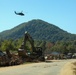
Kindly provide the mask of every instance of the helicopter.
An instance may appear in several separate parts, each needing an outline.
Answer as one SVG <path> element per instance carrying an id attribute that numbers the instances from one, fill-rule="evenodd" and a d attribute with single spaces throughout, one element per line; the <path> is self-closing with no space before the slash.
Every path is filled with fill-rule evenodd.
<path id="1" fill-rule="evenodd" d="M 13 12 L 17 15 L 24 16 L 24 13 L 20 12 L 18 13 L 15 11 Z"/>

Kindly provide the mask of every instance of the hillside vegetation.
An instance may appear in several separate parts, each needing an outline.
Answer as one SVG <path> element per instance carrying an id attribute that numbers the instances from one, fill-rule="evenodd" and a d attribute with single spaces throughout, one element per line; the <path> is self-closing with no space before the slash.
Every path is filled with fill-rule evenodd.
<path id="1" fill-rule="evenodd" d="M 72 52 L 72 53 L 76 52 L 76 35 L 74 34 L 69 33 L 52 24 L 50 24 L 44 21 L 38 19 L 36 20 L 32 20 L 28 22 L 23 23 L 9 30 L 1 32 L 0 35 L 0 42 L 1 40 L 0 45 L 0 50 L 4 50 L 2 51 L 8 50 L 17 51 L 20 47 L 23 41 L 24 37 L 24 35 L 25 31 L 29 31 L 28 32 L 33 39 L 34 39 L 34 43 L 35 47 L 42 47 L 44 51 L 45 49 L 46 51 L 44 52 L 49 53 L 52 51 L 56 51 L 67 54 L 68 52 Z M 27 50 L 30 50 L 30 43 L 27 43 Z"/>
<path id="2" fill-rule="evenodd" d="M 38 19 L 34 19 L 36 20 L 32 20 L 28 22 L 23 23 L 9 30 L 4 31 L 0 33 L 0 39 L 19 39 L 19 38 L 24 36 L 24 32 L 26 31 L 30 32 L 29 33 L 33 38 L 34 39 L 38 40 L 42 40 L 54 42 L 64 40 L 62 41 L 66 41 L 67 39 L 67 41 L 72 40 L 76 40 L 76 35 L 74 34 L 69 33 L 52 24 L 46 22 Z"/>

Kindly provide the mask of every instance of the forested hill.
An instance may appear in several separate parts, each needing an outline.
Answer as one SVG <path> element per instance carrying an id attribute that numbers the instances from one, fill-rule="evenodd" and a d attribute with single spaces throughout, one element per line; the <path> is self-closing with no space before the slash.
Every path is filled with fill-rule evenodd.
<path id="1" fill-rule="evenodd" d="M 17 39 L 21 37 L 23 37 L 25 31 L 28 31 L 29 33 L 33 38 L 33 39 L 40 40 L 46 40 L 54 42 L 61 40 L 76 40 L 76 35 L 74 34 L 69 33 L 52 24 L 46 22 L 38 19 L 33 19 L 35 20 L 32 20 L 28 22 L 23 23 L 9 30 L 4 31 L 0 33 L 0 39 Z"/>

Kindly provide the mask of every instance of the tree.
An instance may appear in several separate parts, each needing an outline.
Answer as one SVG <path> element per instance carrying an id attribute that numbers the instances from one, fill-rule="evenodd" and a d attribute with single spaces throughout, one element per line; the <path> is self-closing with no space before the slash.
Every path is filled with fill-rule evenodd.
<path id="1" fill-rule="evenodd" d="M 6 41 L 2 42 L 1 46 L 1 50 L 5 50 L 3 51 L 9 50 L 13 50 L 14 48 L 12 44 L 12 40 L 4 40 Z"/>

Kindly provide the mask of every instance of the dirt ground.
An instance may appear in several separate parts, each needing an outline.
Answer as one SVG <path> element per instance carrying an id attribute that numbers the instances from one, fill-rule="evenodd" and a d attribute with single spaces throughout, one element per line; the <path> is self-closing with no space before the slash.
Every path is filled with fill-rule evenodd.
<path id="1" fill-rule="evenodd" d="M 75 74 L 73 74 L 73 72 L 71 71 L 72 69 L 69 68 L 69 66 L 73 66 L 74 68 L 73 69 L 75 70 L 75 66 L 73 65 L 71 63 L 75 62 L 75 59 L 71 59 L 71 60 L 53 60 L 53 61 L 47 61 L 47 62 L 32 63 L 32 64 L 23 64 L 23 65 L 18 65 L 18 66 L 10 66 L 10 67 L 5 67 L 3 68 L 2 67 L 0 68 L 0 75 L 75 75 Z M 67 71 L 66 68 L 69 68 Z M 71 63 L 68 63 L 68 62 L 71 62 Z M 69 74 L 68 74 L 69 71 Z M 67 66 L 65 67 L 65 66 Z M 66 65 L 65 64 L 66 64 Z M 64 66 L 65 65 L 65 66 Z"/>
<path id="2" fill-rule="evenodd" d="M 72 62 L 68 62 L 62 69 L 60 73 L 60 75 L 76 75 L 76 61 L 70 61 Z"/>

